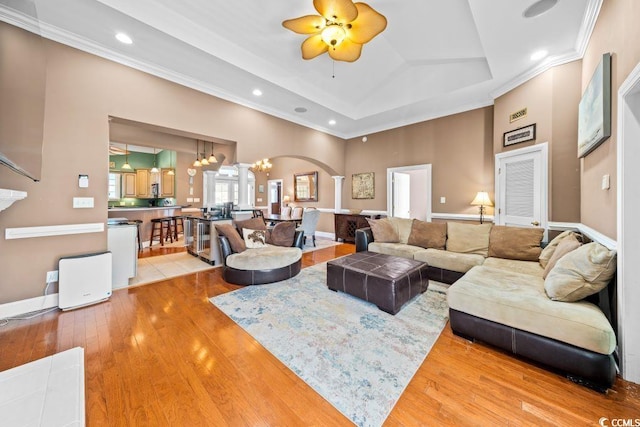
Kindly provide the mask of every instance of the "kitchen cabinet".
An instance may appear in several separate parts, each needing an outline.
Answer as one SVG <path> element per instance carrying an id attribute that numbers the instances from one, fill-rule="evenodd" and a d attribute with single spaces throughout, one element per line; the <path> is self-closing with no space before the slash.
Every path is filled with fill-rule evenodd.
<path id="1" fill-rule="evenodd" d="M 151 174 L 149 169 L 136 169 L 136 197 L 141 198 L 147 198 L 151 197 Z"/>
<path id="2" fill-rule="evenodd" d="M 160 197 L 175 197 L 175 175 L 169 173 L 172 172 L 173 174 L 173 169 L 161 169 L 160 186 Z"/>
<path id="3" fill-rule="evenodd" d="M 121 190 L 123 198 L 127 198 L 136 197 L 136 173 L 122 173 L 122 186 Z"/>

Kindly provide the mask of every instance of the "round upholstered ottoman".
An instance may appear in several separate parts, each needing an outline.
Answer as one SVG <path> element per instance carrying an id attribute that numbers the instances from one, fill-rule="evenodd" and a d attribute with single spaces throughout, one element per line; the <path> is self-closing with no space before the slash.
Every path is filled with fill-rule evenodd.
<path id="1" fill-rule="evenodd" d="M 297 247 L 285 247 L 268 245 L 265 247 L 248 249 L 240 253 L 235 253 L 227 256 L 223 270 L 223 279 L 230 283 L 242 285 L 254 285 L 271 283 L 281 281 L 293 277 L 299 273 L 301 268 L 301 262 L 302 250 Z"/>

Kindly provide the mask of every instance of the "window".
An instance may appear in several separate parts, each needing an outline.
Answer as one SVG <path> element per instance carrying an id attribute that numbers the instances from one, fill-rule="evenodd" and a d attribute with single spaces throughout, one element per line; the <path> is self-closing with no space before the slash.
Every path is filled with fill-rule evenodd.
<path id="1" fill-rule="evenodd" d="M 119 200 L 121 197 L 121 173 L 109 173 L 108 180 L 108 200 Z"/>

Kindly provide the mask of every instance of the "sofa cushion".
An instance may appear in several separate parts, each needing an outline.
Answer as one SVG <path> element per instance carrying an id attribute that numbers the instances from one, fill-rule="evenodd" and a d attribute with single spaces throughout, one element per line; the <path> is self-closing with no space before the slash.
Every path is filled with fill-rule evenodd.
<path id="1" fill-rule="evenodd" d="M 564 239 L 570 236 L 578 237 L 576 232 L 570 230 L 566 230 L 558 235 L 553 239 L 543 248 L 539 257 L 539 261 L 542 267 L 545 268 L 557 247 L 558 244 Z"/>
<path id="2" fill-rule="evenodd" d="M 555 266 L 558 260 L 568 253 L 576 249 L 582 245 L 574 235 L 570 235 L 561 241 L 560 241 L 544 269 L 543 278 L 546 278 L 549 273 Z"/>
<path id="3" fill-rule="evenodd" d="M 266 230 L 254 230 L 247 228 L 243 228 L 243 234 L 245 245 L 247 249 L 252 248 L 260 248 L 266 246 Z"/>
<path id="4" fill-rule="evenodd" d="M 483 266 L 504 270 L 525 274 L 529 274 L 538 277 L 542 277 L 544 271 L 538 262 L 532 261 L 510 260 L 512 259 L 496 258 L 490 257 L 485 259 Z"/>
<path id="5" fill-rule="evenodd" d="M 376 241 L 370 243 L 367 250 L 373 252 L 389 255 L 397 256 L 409 259 L 414 259 L 414 254 L 424 250 L 423 248 L 416 246 L 406 244 L 396 243 L 380 243 Z"/>
<path id="6" fill-rule="evenodd" d="M 446 247 L 447 251 L 462 253 L 475 254 L 481 255 L 484 257 L 488 257 L 489 237 L 492 224 L 482 224 L 478 225 L 449 222 L 447 226 L 447 240 Z"/>
<path id="7" fill-rule="evenodd" d="M 506 226 L 492 226 L 489 238 L 489 257 L 493 257 L 526 261 L 538 261 L 542 250 L 540 245 L 544 234 L 544 229 L 540 228 L 530 228 Z"/>
<path id="8" fill-rule="evenodd" d="M 388 217 L 389 222 L 392 224 L 398 235 L 398 242 L 406 244 L 408 243 L 409 236 L 411 232 L 414 219 L 401 218 L 395 217 Z"/>
<path id="9" fill-rule="evenodd" d="M 295 238 L 296 226 L 295 222 L 286 221 L 277 223 L 272 229 L 268 231 L 267 236 L 266 242 L 272 245 L 279 246 L 288 247 L 292 246 Z"/>
<path id="10" fill-rule="evenodd" d="M 616 339 L 613 329 L 600 309 L 595 305 L 585 301 L 575 302 L 565 302 L 553 301 L 546 297 L 543 278 L 481 266 L 472 269 L 447 290 L 447 299 L 450 308 L 481 318 L 553 339 L 605 355 L 611 354 L 616 346 Z"/>
<path id="11" fill-rule="evenodd" d="M 429 248 L 431 249 L 424 249 L 414 254 L 414 259 L 420 261 L 425 262 L 430 266 L 457 272 L 464 273 L 471 269 L 472 267 L 482 265 L 485 259 L 482 255 L 474 254 L 466 254 L 435 249 Z"/>
<path id="12" fill-rule="evenodd" d="M 410 234 L 408 238 L 408 244 L 425 248 L 444 249 L 446 244 L 447 224 L 446 222 L 436 223 L 418 220 L 414 220 L 412 226 Z"/>
<path id="13" fill-rule="evenodd" d="M 280 268 L 288 266 L 298 261 L 301 257 L 302 253 L 301 249 L 294 247 L 284 247 L 268 245 L 262 248 L 248 249 L 241 253 L 233 254 L 228 256 L 225 261 L 226 266 L 241 270 L 268 270 Z"/>
<path id="14" fill-rule="evenodd" d="M 375 242 L 384 243 L 399 243 L 399 237 L 397 232 L 395 228 L 388 218 L 384 218 L 377 220 L 371 219 L 367 219 L 368 222 L 371 228 L 374 239 Z"/>
<path id="15" fill-rule="evenodd" d="M 544 287 L 549 298 L 558 301 L 578 301 L 605 288 L 616 272 L 616 252 L 608 249 L 599 243 L 593 242 L 584 245 L 568 253 L 558 260 L 554 268 L 550 271 L 545 280 Z"/>
<path id="16" fill-rule="evenodd" d="M 233 252 L 240 253 L 247 249 L 244 241 L 238 232 L 237 228 L 231 224 L 216 224 L 215 228 L 218 234 L 227 237 L 230 245 Z"/>
<path id="17" fill-rule="evenodd" d="M 233 222 L 239 231 L 240 235 L 244 236 L 243 228 L 246 228 L 254 230 L 267 230 L 266 224 L 262 218 L 252 218 L 244 220 L 234 220 Z"/>

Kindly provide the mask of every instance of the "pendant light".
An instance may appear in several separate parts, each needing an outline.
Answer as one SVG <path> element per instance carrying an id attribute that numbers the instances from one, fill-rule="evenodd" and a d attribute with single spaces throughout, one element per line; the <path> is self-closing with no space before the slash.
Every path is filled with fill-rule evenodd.
<path id="1" fill-rule="evenodd" d="M 211 152 L 211 154 L 208 160 L 209 163 L 211 164 L 218 163 L 218 161 L 213 152 L 214 147 L 214 143 L 212 143 Z M 206 156 L 206 153 L 205 154 Z"/>
<path id="2" fill-rule="evenodd" d="M 201 165 L 203 166 L 207 166 L 209 165 L 209 161 L 207 160 L 206 153 L 206 141 L 203 141 L 203 156 L 201 161 Z"/>
<path id="3" fill-rule="evenodd" d="M 156 150 L 154 147 L 154 159 L 153 166 L 150 172 L 153 173 L 158 173 L 159 171 L 159 170 L 156 165 L 156 160 L 157 156 L 156 154 Z"/>
<path id="4" fill-rule="evenodd" d="M 127 170 L 131 170 L 132 168 L 128 162 L 128 144 L 125 144 L 125 162 L 122 166 L 121 169 Z"/>
<path id="5" fill-rule="evenodd" d="M 196 140 L 196 159 L 193 164 L 194 167 L 201 167 L 201 163 L 199 159 L 199 151 L 198 153 L 199 147 L 199 140 Z"/>
<path id="6" fill-rule="evenodd" d="M 170 164 L 171 168 L 168 172 L 167 174 L 172 176 L 175 175 L 174 167 L 173 156 L 175 152 L 172 149 L 170 152 Z"/>

